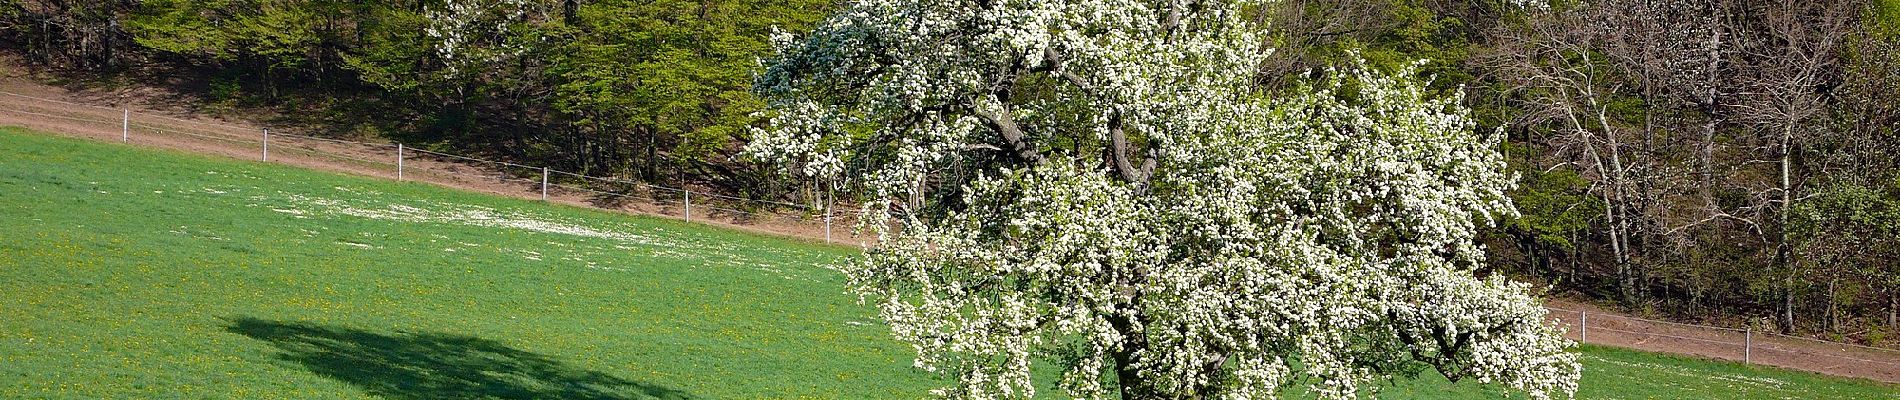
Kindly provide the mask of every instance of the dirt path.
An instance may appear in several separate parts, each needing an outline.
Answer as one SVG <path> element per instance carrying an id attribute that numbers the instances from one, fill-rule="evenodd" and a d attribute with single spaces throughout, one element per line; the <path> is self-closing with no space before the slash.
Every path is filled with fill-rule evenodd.
<path id="1" fill-rule="evenodd" d="M 1900 383 L 1900 350 L 1876 348 L 1747 330 L 1686 324 L 1634 317 L 1584 303 L 1552 299 L 1545 304 L 1551 311 L 1549 317 L 1567 327 L 1566 337 L 1589 343 L 1657 352 L 1680 354 L 1774 366 L 1839 376 L 1863 378 L 1891 383 Z M 1587 339 L 1582 324 L 1587 321 Z"/>
<path id="2" fill-rule="evenodd" d="M 0 75 L 0 125 L 13 125 L 91 139 L 255 160 L 265 158 L 263 125 L 187 114 L 160 93 L 77 93 L 35 82 L 16 68 Z M 1900 352 L 1742 331 L 1640 319 L 1575 302 L 1552 300 L 1550 318 L 1567 327 L 1569 339 L 1584 341 L 1585 330 L 1579 324 L 1588 317 L 1587 343 L 1763 364 L 1844 376 L 1900 383 Z M 403 149 L 398 174 L 398 149 L 394 144 L 344 142 L 291 136 L 300 132 L 279 130 L 269 141 L 269 162 L 375 177 L 407 180 L 524 199 L 542 199 L 542 171 L 534 167 L 476 161 Z M 676 190 L 550 174 L 546 201 L 570 205 L 673 218 L 688 218 L 685 195 Z M 728 200 L 695 193 L 689 220 L 743 230 L 824 241 L 828 234 L 837 242 L 863 245 L 847 233 L 853 221 L 835 220 L 828 230 L 822 217 L 812 213 L 747 211 Z"/>

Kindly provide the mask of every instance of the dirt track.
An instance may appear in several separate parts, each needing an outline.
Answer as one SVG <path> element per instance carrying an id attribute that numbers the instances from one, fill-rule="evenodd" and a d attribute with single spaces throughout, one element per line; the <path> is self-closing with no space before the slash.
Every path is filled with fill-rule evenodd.
<path id="1" fill-rule="evenodd" d="M 256 160 L 263 158 L 263 126 L 242 121 L 221 120 L 183 113 L 164 94 L 77 93 L 34 82 L 17 67 L 0 71 L 0 93 L 0 105 L 0 125 L 15 125 L 73 136 L 116 142 L 125 134 L 121 108 L 131 109 L 130 144 Z M 1585 304 L 1553 300 L 1551 318 L 1568 326 L 1568 338 L 1582 339 L 1583 330 L 1575 325 L 1589 313 L 1589 343 L 1653 351 L 1741 361 L 1889 382 L 1900 382 L 1900 351 L 1856 347 L 1800 339 L 1636 319 Z M 540 199 L 542 172 L 531 167 L 472 162 L 405 150 L 402 179 L 519 198 Z M 396 180 L 397 149 L 393 145 L 344 143 L 284 136 L 298 131 L 272 129 L 269 162 Z M 549 184 L 549 202 L 674 218 L 685 217 L 684 200 L 677 191 L 641 187 L 635 184 L 611 184 L 616 195 L 601 194 L 602 183 L 556 175 Z M 822 218 L 806 213 L 771 213 L 746 210 L 716 198 L 694 197 L 691 220 L 739 229 L 823 241 L 827 232 Z M 838 243 L 861 243 L 848 234 L 852 221 L 841 219 L 831 225 Z M 20 95 L 70 102 L 65 104 L 27 98 Z"/>

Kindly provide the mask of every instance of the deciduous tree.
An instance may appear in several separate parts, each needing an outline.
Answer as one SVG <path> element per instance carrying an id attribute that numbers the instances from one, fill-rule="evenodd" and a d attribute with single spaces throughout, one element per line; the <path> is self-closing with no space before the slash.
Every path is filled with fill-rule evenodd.
<path id="1" fill-rule="evenodd" d="M 1022 397 L 1034 394 L 1030 365 L 1040 359 L 1062 366 L 1061 387 L 1074 396 L 1139 398 L 1270 397 L 1281 387 L 1305 384 L 1326 398 L 1351 398 L 1381 376 L 1430 366 L 1451 379 L 1471 378 L 1515 388 L 1540 399 L 1572 394 L 1580 367 L 1526 285 L 1471 273 L 1484 255 L 1473 237 L 1481 226 L 1515 214 L 1505 193 L 1512 185 L 1492 135 L 1479 134 L 1457 97 L 1431 96 L 1406 69 L 1385 74 L 1360 64 L 1328 72 L 1329 79 L 1286 92 L 1261 93 L 1252 83 L 1264 50 L 1245 2 L 1145 1 L 1050 1 L 1046 2 L 857 0 L 801 38 L 784 35 L 755 89 L 767 99 L 772 125 L 756 133 L 750 153 L 820 175 L 852 179 L 868 192 L 865 228 L 881 245 L 842 269 L 863 299 L 878 305 L 896 336 L 918 350 L 917 366 L 956 377 L 940 394 L 968 398 Z"/>

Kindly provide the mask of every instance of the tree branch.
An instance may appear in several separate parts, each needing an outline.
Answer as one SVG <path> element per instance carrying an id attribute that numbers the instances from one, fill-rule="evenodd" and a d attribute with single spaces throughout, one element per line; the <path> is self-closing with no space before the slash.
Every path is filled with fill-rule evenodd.
<path id="1" fill-rule="evenodd" d="M 1139 167 L 1129 157 L 1129 141 L 1125 132 L 1125 122 L 1119 110 L 1110 110 L 1107 126 L 1112 147 L 1108 150 L 1109 161 L 1116 169 L 1120 177 L 1124 182 L 1146 187 L 1158 162 L 1157 154 L 1151 146 Z M 1087 95 L 1101 99 L 1089 82 L 1065 67 L 1065 61 L 1061 55 L 1052 48 L 1045 48 L 1043 52 L 1044 64 L 1031 72 L 1048 72 L 1074 85 Z"/>
<path id="2" fill-rule="evenodd" d="M 1108 123 L 1108 128 L 1112 147 L 1109 152 L 1113 164 L 1125 182 L 1146 187 L 1156 163 L 1153 151 L 1149 151 L 1148 155 L 1139 168 L 1134 165 L 1128 154 L 1129 143 L 1124 130 L 1124 122 L 1119 111 L 1111 111 Z"/>
<path id="3" fill-rule="evenodd" d="M 1024 132 L 1009 114 L 1007 106 L 1000 106 L 1001 110 L 997 112 L 987 112 L 972 106 L 973 113 L 981 118 L 987 127 L 998 133 L 1005 141 L 1010 151 L 1021 160 L 1033 165 L 1043 163 L 1046 159 L 1035 147 L 1026 141 Z"/>

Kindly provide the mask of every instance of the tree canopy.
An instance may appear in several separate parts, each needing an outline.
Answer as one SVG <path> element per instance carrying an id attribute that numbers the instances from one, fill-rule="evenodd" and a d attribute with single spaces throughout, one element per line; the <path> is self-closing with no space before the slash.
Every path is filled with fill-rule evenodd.
<path id="1" fill-rule="evenodd" d="M 1059 385 L 1073 396 L 1271 398 L 1281 387 L 1305 383 L 1327 398 L 1352 398 L 1379 377 L 1428 365 L 1448 377 L 1503 384 L 1540 398 L 1569 396 L 1575 389 L 1579 364 L 1526 285 L 1472 273 L 1485 256 L 1475 239 L 1481 226 L 1516 215 L 1505 193 L 1513 187 L 1494 135 L 1480 134 L 1457 96 L 1434 96 L 1413 79 L 1413 67 L 1385 73 L 1362 63 L 1341 66 L 1319 81 L 1285 91 L 1260 91 L 1254 70 L 1269 53 L 1245 2 L 1058 1 L 1038 2 L 863 0 L 850 2 L 806 36 L 783 35 L 756 86 L 772 118 L 747 151 L 828 178 L 854 181 L 870 193 L 864 226 L 881 244 L 843 269 L 862 298 L 879 306 L 896 336 L 918 349 L 918 366 L 958 379 L 939 394 L 967 398 L 1023 397 L 1035 393 L 1029 367 L 1036 359 L 1059 363 L 1065 371 Z"/>

